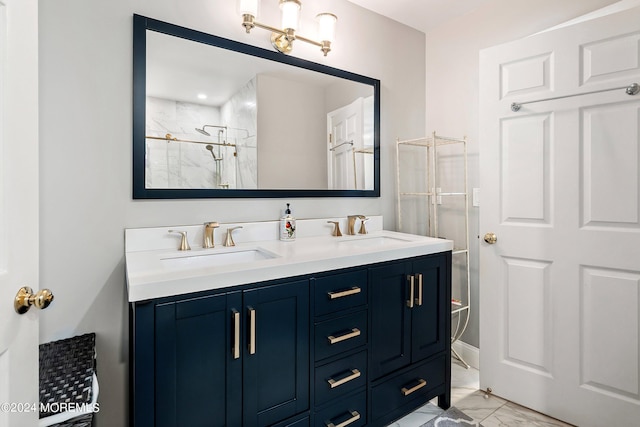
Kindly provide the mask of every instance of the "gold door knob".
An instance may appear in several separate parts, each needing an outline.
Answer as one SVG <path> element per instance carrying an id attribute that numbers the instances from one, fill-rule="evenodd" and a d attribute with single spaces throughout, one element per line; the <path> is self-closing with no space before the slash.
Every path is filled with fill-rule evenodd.
<path id="1" fill-rule="evenodd" d="M 43 289 L 34 294 L 32 289 L 26 286 L 21 288 L 16 295 L 14 302 L 14 309 L 19 314 L 23 314 L 27 312 L 33 304 L 36 308 L 43 309 L 48 307 L 55 298 L 49 289 Z"/>
<path id="2" fill-rule="evenodd" d="M 494 244 L 497 242 L 497 238 L 496 234 L 492 233 L 486 233 L 484 237 L 484 241 L 490 244 Z"/>

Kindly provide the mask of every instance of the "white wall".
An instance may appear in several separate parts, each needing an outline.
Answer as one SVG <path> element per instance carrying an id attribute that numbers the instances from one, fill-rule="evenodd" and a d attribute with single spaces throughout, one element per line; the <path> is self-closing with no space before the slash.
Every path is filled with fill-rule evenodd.
<path id="1" fill-rule="evenodd" d="M 320 4 L 339 16 L 337 40 L 327 59 L 314 46 L 297 43 L 294 55 L 339 68 L 380 79 L 382 85 L 381 138 L 382 198 L 278 199 L 147 201 L 131 200 L 132 123 L 132 14 L 136 13 L 271 49 L 268 32 L 258 29 L 248 36 L 240 24 L 233 0 L 43 0 L 40 5 L 40 161 L 41 167 L 40 288 L 51 288 L 56 296 L 55 303 L 42 315 L 41 341 L 45 342 L 90 331 L 97 332 L 98 371 L 101 387 L 98 427 L 126 425 L 128 390 L 128 318 L 124 270 L 124 228 L 192 224 L 213 220 L 224 222 L 277 219 L 286 202 L 291 202 L 298 218 L 362 214 L 384 214 L 386 229 L 394 226 L 394 173 L 393 142 L 397 136 L 416 137 L 424 134 L 425 52 L 424 34 L 367 11 L 343 0 L 305 1 L 303 25 L 310 25 Z M 274 1 L 265 1 L 262 8 L 265 23 L 276 24 L 279 12 Z"/>
<path id="2" fill-rule="evenodd" d="M 260 188 L 283 189 L 307 188 L 312 189 L 327 189 L 326 136 L 326 122 L 325 91 L 321 86 L 291 81 L 283 78 L 265 74 L 258 74 L 256 83 L 257 97 L 257 120 L 258 138 L 257 142 L 258 162 L 258 181 Z"/>
<path id="3" fill-rule="evenodd" d="M 478 110 L 483 107 L 478 105 L 479 65 L 479 50 L 527 36 L 604 6 L 617 0 L 576 0 L 572 1 L 544 0 L 493 0 L 474 12 L 442 26 L 428 33 L 426 43 L 426 96 L 427 108 L 426 128 L 428 132 L 434 131 L 442 135 L 456 137 L 468 136 L 469 145 L 469 188 L 479 187 L 478 168 Z M 478 311 L 478 238 L 489 230 L 478 230 L 478 208 L 471 207 L 470 212 L 470 231 L 472 306 L 471 322 L 462 340 L 477 347 L 479 342 Z"/>

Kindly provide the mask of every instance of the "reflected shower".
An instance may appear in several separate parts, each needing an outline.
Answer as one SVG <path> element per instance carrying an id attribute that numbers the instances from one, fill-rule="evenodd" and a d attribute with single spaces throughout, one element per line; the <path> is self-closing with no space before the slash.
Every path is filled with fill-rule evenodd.
<path id="1" fill-rule="evenodd" d="M 201 127 L 203 128 L 195 128 L 196 131 L 203 135 L 207 136 L 211 136 L 211 134 L 205 130 L 206 127 L 210 127 L 219 128 L 222 132 L 226 130 L 227 128 L 226 126 L 210 125 L 205 125 Z"/>
<path id="2" fill-rule="evenodd" d="M 216 156 L 213 150 L 213 145 L 209 145 L 211 144 L 205 146 L 205 148 L 210 152 L 214 159 L 214 161 L 218 162 L 224 160 L 221 158 L 216 157 Z"/>

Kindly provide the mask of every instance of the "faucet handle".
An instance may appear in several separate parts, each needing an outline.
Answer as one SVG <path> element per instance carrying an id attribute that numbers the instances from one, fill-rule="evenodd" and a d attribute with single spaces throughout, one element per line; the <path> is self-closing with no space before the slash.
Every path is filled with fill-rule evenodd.
<path id="1" fill-rule="evenodd" d="M 232 234 L 233 230 L 240 229 L 244 228 L 241 226 L 235 226 L 237 227 L 232 227 L 227 229 L 227 233 L 225 243 L 224 241 L 224 246 L 235 246 L 235 243 L 233 239 Z"/>
<path id="2" fill-rule="evenodd" d="M 181 234 L 181 240 L 179 250 L 182 251 L 191 250 L 191 248 L 189 245 L 186 231 L 174 230 L 170 230 L 167 232 L 172 233 L 176 233 Z"/>
<path id="3" fill-rule="evenodd" d="M 333 236 L 339 237 L 343 235 L 342 234 L 340 229 L 340 225 L 339 221 L 327 221 L 327 223 L 334 224 L 334 229 L 332 233 L 332 237 Z"/>
<path id="4" fill-rule="evenodd" d="M 217 222 L 207 222 L 203 224 L 207 228 L 217 228 L 219 227 L 219 223 Z"/>
<path id="5" fill-rule="evenodd" d="M 365 225 L 365 222 L 369 220 L 371 218 L 363 217 L 361 219 L 361 224 L 359 232 L 359 234 L 368 234 L 368 230 L 367 232 Z"/>

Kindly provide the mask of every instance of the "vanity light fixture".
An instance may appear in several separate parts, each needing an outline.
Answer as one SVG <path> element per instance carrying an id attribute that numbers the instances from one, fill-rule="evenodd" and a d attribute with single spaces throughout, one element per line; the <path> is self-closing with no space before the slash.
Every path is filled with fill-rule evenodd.
<path id="1" fill-rule="evenodd" d="M 337 19 L 336 15 L 329 13 L 321 13 L 316 16 L 318 23 L 320 42 L 298 35 L 296 32 L 298 29 L 300 11 L 302 6 L 300 0 L 279 0 L 279 5 L 281 10 L 282 22 L 282 29 L 277 28 L 257 22 L 259 0 L 237 0 L 239 12 L 243 18 L 242 24 L 248 34 L 255 26 L 272 32 L 271 37 L 271 43 L 278 51 L 287 54 L 292 51 L 294 40 L 300 40 L 320 47 L 325 57 L 331 49 L 331 44 L 334 40 L 335 36 L 335 27 Z"/>

